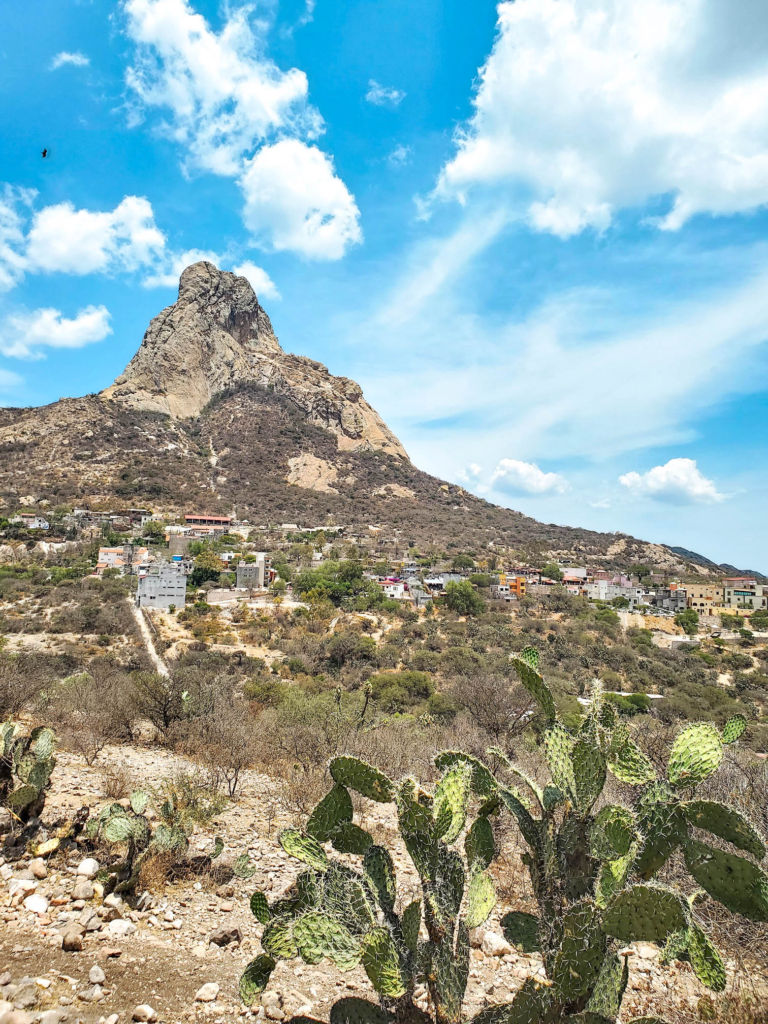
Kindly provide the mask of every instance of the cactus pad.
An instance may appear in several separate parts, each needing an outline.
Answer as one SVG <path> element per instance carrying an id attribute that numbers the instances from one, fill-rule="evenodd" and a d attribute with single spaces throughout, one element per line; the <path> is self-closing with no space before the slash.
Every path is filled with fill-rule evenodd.
<path id="1" fill-rule="evenodd" d="M 621 781 L 631 785 L 642 785 L 656 780 L 656 772 L 648 758 L 633 741 L 628 738 L 609 753 L 607 760 L 608 767 L 614 776 Z"/>
<path id="2" fill-rule="evenodd" d="M 275 960 L 284 959 L 289 959 L 297 955 L 297 947 L 292 935 L 293 921 L 288 917 L 273 918 L 266 926 L 262 939 L 262 945 L 265 951 Z"/>
<path id="3" fill-rule="evenodd" d="M 351 822 L 353 815 L 352 801 L 348 791 L 344 786 L 336 783 L 329 792 L 317 805 L 309 817 L 306 824 L 306 832 L 319 842 L 323 843 L 330 840 L 335 829 L 343 822 Z"/>
<path id="4" fill-rule="evenodd" d="M 606 773 L 606 763 L 599 749 L 592 743 L 584 739 L 579 739 L 574 745 L 571 757 L 574 781 L 574 793 L 578 807 L 585 812 L 590 809 L 601 792 L 605 783 Z"/>
<path id="5" fill-rule="evenodd" d="M 472 792 L 481 797 L 491 797 L 496 793 L 497 783 L 490 769 L 479 759 L 459 751 L 445 751 L 437 755 L 434 762 L 438 770 L 445 771 L 458 764 L 464 764 L 469 766 L 471 770 L 471 786 Z"/>
<path id="6" fill-rule="evenodd" d="M 468 831 L 464 843 L 465 854 L 469 867 L 483 870 L 489 866 L 495 853 L 493 831 L 489 821 L 485 816 L 479 816 Z"/>
<path id="7" fill-rule="evenodd" d="M 629 809 L 616 805 L 607 805 L 600 810 L 595 819 L 590 834 L 590 849 L 593 856 L 602 860 L 613 860 L 626 854 L 629 849 L 637 830 L 634 817 Z"/>
<path id="8" fill-rule="evenodd" d="M 720 765 L 723 755 L 723 744 L 719 733 L 715 726 L 709 723 L 696 723 L 683 730 L 674 741 L 670 754 L 667 773 L 670 784 L 677 787 L 696 786 L 714 773 Z"/>
<path id="9" fill-rule="evenodd" d="M 568 794 L 573 794 L 575 789 L 574 770 L 572 760 L 574 745 L 573 738 L 563 725 L 556 722 L 547 729 L 544 736 L 544 751 L 554 784 Z"/>
<path id="10" fill-rule="evenodd" d="M 369 1001 L 354 997 L 349 997 L 338 1000 L 332 1007 L 330 1013 L 330 1024 L 391 1024 L 391 1020 L 388 1014 L 379 1006 Z"/>
<path id="11" fill-rule="evenodd" d="M 320 912 L 311 912 L 298 919 L 293 926 L 293 936 L 301 956 L 307 964 L 317 964 L 324 958 L 331 960 L 339 970 L 345 972 L 353 969 L 360 963 L 361 951 L 359 943 L 341 922 Z"/>
<path id="12" fill-rule="evenodd" d="M 559 994 L 569 1002 L 588 992 L 596 980 L 605 956 L 606 940 L 601 928 L 598 909 L 592 901 L 584 900 L 570 906 L 563 918 L 560 944 L 552 967 L 551 978 Z"/>
<path id="13" fill-rule="evenodd" d="M 396 999 L 404 995 L 407 989 L 407 979 L 402 970 L 397 948 L 392 937 L 387 929 L 379 927 L 368 932 L 362 942 L 362 963 L 368 977 L 377 993 L 386 998 Z"/>
<path id="14" fill-rule="evenodd" d="M 739 739 L 746 729 L 747 725 L 747 720 L 744 715 L 738 714 L 729 718 L 726 722 L 721 733 L 721 738 L 723 743 L 728 744 L 735 742 Z"/>
<path id="15" fill-rule="evenodd" d="M 359 759 L 349 756 L 341 756 L 333 759 L 330 763 L 330 773 L 334 781 L 340 785 L 353 790 L 377 802 L 390 802 L 394 799 L 395 793 L 393 783 L 386 775 L 371 765 Z"/>
<path id="16" fill-rule="evenodd" d="M 396 894 L 396 881 L 393 860 L 387 849 L 378 845 L 371 845 L 366 852 L 363 863 L 363 868 L 378 897 L 379 903 L 383 910 L 388 913 L 394 909 Z"/>
<path id="17" fill-rule="evenodd" d="M 436 835 L 447 843 L 453 842 L 461 832 L 465 823 L 467 806 L 470 794 L 471 770 L 466 764 L 457 764 L 446 771 L 436 786 L 433 807 L 433 817 Z"/>
<path id="18" fill-rule="evenodd" d="M 250 901 L 250 909 L 256 919 L 261 923 L 265 925 L 270 921 L 272 915 L 270 909 L 267 899 L 264 893 L 260 891 L 255 891 L 252 895 Z"/>
<path id="19" fill-rule="evenodd" d="M 614 1021 L 618 1015 L 628 980 L 628 971 L 627 958 L 612 953 L 605 959 L 599 973 L 593 990 L 586 1008 L 587 1014 L 593 1014 Z"/>
<path id="20" fill-rule="evenodd" d="M 637 884 L 619 893 L 605 911 L 603 925 L 606 932 L 624 942 L 643 941 L 663 943 L 670 933 L 686 928 L 687 918 L 686 909 L 678 896 L 670 890 L 654 885 Z"/>
<path id="21" fill-rule="evenodd" d="M 768 876 L 755 864 L 743 857 L 725 852 L 694 840 L 689 840 L 684 847 L 686 866 L 695 879 L 707 892 L 730 910 L 756 921 L 768 921 Z"/>
<path id="22" fill-rule="evenodd" d="M 271 957 L 266 954 L 262 953 L 249 963 L 242 975 L 239 984 L 239 994 L 242 1001 L 246 1006 L 250 1006 L 265 989 L 276 963 Z"/>
<path id="23" fill-rule="evenodd" d="M 143 814 L 147 807 L 149 799 L 149 794 L 143 790 L 135 790 L 130 795 L 130 804 L 131 808 L 135 814 L 139 815 Z"/>
<path id="24" fill-rule="evenodd" d="M 540 948 L 538 933 L 539 920 L 533 915 L 523 912 L 510 911 L 502 917 L 500 922 L 504 936 L 509 943 L 524 952 L 537 952 Z"/>
<path id="25" fill-rule="evenodd" d="M 538 670 L 538 652 L 533 648 L 526 648 L 518 655 L 512 659 L 513 666 L 521 683 L 535 699 L 550 722 L 554 722 L 556 718 L 556 711 L 554 699 L 550 690 Z"/>
<path id="26" fill-rule="evenodd" d="M 736 810 L 718 802 L 703 800 L 695 800 L 682 805 L 683 813 L 691 825 L 710 832 L 731 843 L 735 846 L 751 854 L 759 860 L 765 855 L 766 849 L 761 837 L 749 821 Z"/>
<path id="27" fill-rule="evenodd" d="M 467 890 L 466 925 L 469 929 L 477 928 L 486 921 L 496 902 L 496 895 L 492 880 L 486 872 L 477 871 L 472 873 Z"/>
<path id="28" fill-rule="evenodd" d="M 326 853 L 315 839 L 295 828 L 289 828 L 281 831 L 278 836 L 278 841 L 286 853 L 305 863 L 316 871 L 325 871 L 328 866 L 328 859 Z"/>
<path id="29" fill-rule="evenodd" d="M 686 821 L 673 790 L 663 781 L 650 786 L 640 799 L 638 806 L 638 827 L 644 839 L 636 867 L 640 876 L 645 879 L 652 877 L 666 862 L 679 845 L 685 841 L 688 833 Z"/>
<path id="30" fill-rule="evenodd" d="M 350 821 L 343 821 L 333 831 L 331 838 L 332 845 L 338 852 L 343 853 L 363 856 L 373 842 L 371 835 L 365 830 Z"/>
<path id="31" fill-rule="evenodd" d="M 404 910 L 401 917 L 401 930 L 403 942 L 410 953 L 415 955 L 418 945 L 419 934 L 421 923 L 421 900 L 413 900 Z"/>
<path id="32" fill-rule="evenodd" d="M 698 925 L 692 923 L 688 933 L 688 953 L 694 973 L 707 988 L 719 992 L 724 990 L 726 983 L 726 970 L 719 953 L 709 938 Z"/>

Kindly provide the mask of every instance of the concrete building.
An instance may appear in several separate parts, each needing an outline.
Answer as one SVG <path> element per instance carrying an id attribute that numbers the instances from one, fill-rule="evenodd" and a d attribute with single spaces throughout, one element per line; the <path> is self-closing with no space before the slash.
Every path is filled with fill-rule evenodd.
<path id="1" fill-rule="evenodd" d="M 761 584 L 755 578 L 741 577 L 724 579 L 724 604 L 727 608 L 752 610 L 759 609 L 764 609 L 768 607 L 768 585 Z"/>
<path id="2" fill-rule="evenodd" d="M 236 585 L 237 589 L 259 590 L 264 589 L 267 573 L 267 556 L 263 552 L 255 556 L 255 561 L 247 563 L 242 561 L 236 566 Z"/>
<path id="3" fill-rule="evenodd" d="M 713 610 L 723 606 L 724 598 L 724 589 L 722 585 L 716 584 L 709 584 L 692 583 L 686 584 L 687 606 L 695 610 L 700 614 L 712 614 Z"/>
<path id="4" fill-rule="evenodd" d="M 137 606 L 156 608 L 167 610 L 172 606 L 176 609 L 181 609 L 185 607 L 186 599 L 187 577 L 182 567 L 174 563 L 164 563 L 154 567 L 147 573 L 139 577 L 136 599 Z"/>
<path id="5" fill-rule="evenodd" d="M 48 531 L 50 525 L 47 519 L 36 513 L 21 513 L 12 517 L 8 522 L 23 526 L 28 529 Z"/>
<path id="6" fill-rule="evenodd" d="M 646 602 L 653 608 L 658 611 L 674 614 L 684 610 L 687 606 L 687 595 L 685 590 L 681 588 L 660 588 L 654 591 L 649 591 L 646 596 Z"/>
<path id="7" fill-rule="evenodd" d="M 227 516 L 218 516 L 206 514 L 185 514 L 185 522 L 187 526 L 192 527 L 204 526 L 225 529 L 232 525 L 232 518 Z"/>
<path id="8" fill-rule="evenodd" d="M 603 581 L 585 584 L 584 590 L 588 599 L 593 601 L 610 602 L 617 598 L 625 598 L 628 602 L 628 608 L 633 611 L 639 604 L 644 603 L 644 593 L 642 587 L 619 585 Z"/>
<path id="9" fill-rule="evenodd" d="M 121 576 L 127 573 L 139 573 L 147 570 L 152 560 L 148 548 L 128 544 L 116 547 L 99 547 L 96 572 L 100 577 L 106 569 L 117 570 Z"/>

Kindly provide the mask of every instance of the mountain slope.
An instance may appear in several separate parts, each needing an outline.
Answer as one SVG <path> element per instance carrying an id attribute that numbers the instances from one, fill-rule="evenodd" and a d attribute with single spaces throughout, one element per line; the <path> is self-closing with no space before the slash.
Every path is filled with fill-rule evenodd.
<path id="1" fill-rule="evenodd" d="M 284 353 L 248 281 L 199 262 L 182 273 L 178 301 L 152 321 L 134 358 L 113 384 L 98 395 L 63 400 L 42 408 L 0 410 L 0 496 L 9 507 L 45 501 L 55 504 L 148 505 L 163 511 L 233 512 L 255 524 L 290 522 L 316 527 L 328 519 L 367 531 L 369 524 L 400 531 L 405 543 L 462 549 L 506 544 L 524 555 L 544 554 L 621 566 L 641 561 L 670 570 L 685 568 L 689 560 L 667 548 L 622 536 L 539 523 L 512 510 L 499 508 L 418 470 L 410 463 L 402 445 L 364 398 L 356 382 L 331 376 L 321 363 Z"/>

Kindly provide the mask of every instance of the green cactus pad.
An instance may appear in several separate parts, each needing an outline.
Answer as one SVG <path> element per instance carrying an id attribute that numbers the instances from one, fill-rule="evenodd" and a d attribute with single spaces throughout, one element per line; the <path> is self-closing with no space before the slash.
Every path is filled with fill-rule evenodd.
<path id="1" fill-rule="evenodd" d="M 347 789 L 343 786 L 336 783 L 329 792 L 317 805 L 309 817 L 306 824 L 306 832 L 319 842 L 323 843 L 329 841 L 334 830 L 343 822 L 351 822 L 353 817 L 353 807 L 351 798 Z"/>
<path id="2" fill-rule="evenodd" d="M 628 980 L 628 972 L 627 957 L 621 957 L 612 952 L 604 961 L 586 1007 L 586 1012 L 614 1021 L 618 1015 Z"/>
<path id="3" fill-rule="evenodd" d="M 465 824 L 467 806 L 470 794 L 471 770 L 466 764 L 457 764 L 446 771 L 436 786 L 433 805 L 433 818 L 435 825 L 435 835 L 448 843 L 453 842 L 461 832 Z"/>
<path id="4" fill-rule="evenodd" d="M 686 728 L 675 739 L 670 754 L 667 773 L 670 784 L 677 787 L 696 786 L 714 773 L 720 765 L 723 757 L 723 744 L 719 733 L 715 726 L 710 723 L 697 723 Z"/>
<path id="5" fill-rule="evenodd" d="M 345 972 L 353 969 L 360 963 L 361 949 L 358 941 L 341 922 L 320 912 L 311 912 L 298 919 L 293 926 L 293 937 L 303 960 L 309 964 L 317 964 L 324 958 L 331 960 L 340 971 Z"/>
<path id="6" fill-rule="evenodd" d="M 252 895 L 250 901 L 250 909 L 256 919 L 262 924 L 268 924 L 272 916 L 268 901 L 264 893 L 260 891 L 255 891 Z"/>
<path id="7" fill-rule="evenodd" d="M 642 785 L 656 780 L 656 772 L 648 758 L 633 741 L 627 739 L 608 754 L 607 761 L 608 768 L 615 777 L 621 781 L 631 785 Z"/>
<path id="8" fill-rule="evenodd" d="M 32 804 L 39 797 L 39 791 L 37 787 L 30 784 L 25 784 L 11 791 L 6 800 L 7 806 L 12 810 L 20 810 Z"/>
<path id="9" fill-rule="evenodd" d="M 666 782 L 659 782 L 650 786 L 643 794 L 638 804 L 637 811 L 638 828 L 644 838 L 636 868 L 640 877 L 647 880 L 657 873 L 677 848 L 686 840 L 688 832 L 687 824 L 676 795 Z"/>
<path id="10" fill-rule="evenodd" d="M 410 953 L 415 955 L 417 950 L 421 920 L 421 900 L 413 900 L 404 910 L 401 917 L 401 931 L 403 943 Z"/>
<path id="11" fill-rule="evenodd" d="M 119 815 L 115 815 L 109 818 L 104 825 L 102 831 L 104 839 L 110 843 L 115 843 L 126 842 L 133 838 L 137 833 L 138 827 L 136 817 L 125 813 Z"/>
<path id="12" fill-rule="evenodd" d="M 619 893 L 605 911 L 603 921 L 604 931 L 624 942 L 642 941 L 663 943 L 669 934 L 686 927 L 687 919 L 686 909 L 678 896 L 670 890 L 655 885 L 637 884 Z"/>
<path id="13" fill-rule="evenodd" d="M 266 954 L 262 953 L 249 963 L 242 975 L 239 984 L 239 993 L 241 1001 L 247 1006 L 251 1006 L 255 1000 L 266 988 L 270 977 L 276 966 L 276 961 Z"/>
<path id="14" fill-rule="evenodd" d="M 574 784 L 574 795 L 576 799 L 577 806 L 584 812 L 588 811 L 602 791 L 606 776 L 606 762 L 599 749 L 592 743 L 584 739 L 580 739 L 575 743 L 571 756 Z"/>
<path id="15" fill-rule="evenodd" d="M 555 723 L 546 730 L 544 737 L 544 751 L 554 784 L 564 792 L 572 796 L 575 791 L 575 782 L 571 757 L 575 743 L 573 738 L 563 725 Z"/>
<path id="16" fill-rule="evenodd" d="M 484 763 L 471 755 L 458 751 L 444 751 L 436 756 L 434 763 L 439 770 L 444 772 L 458 764 L 464 764 L 469 766 L 472 772 L 471 781 L 472 792 L 481 797 L 487 798 L 493 796 L 498 788 L 494 775 Z"/>
<path id="17" fill-rule="evenodd" d="M 724 744 L 730 744 L 738 740 L 747 728 L 747 720 L 744 715 L 738 714 L 729 718 L 723 727 L 721 734 L 721 739 Z"/>
<path id="18" fill-rule="evenodd" d="M 707 988 L 719 992 L 723 991 L 726 985 L 726 973 L 725 966 L 719 953 L 709 938 L 698 925 L 692 922 L 688 935 L 688 953 L 694 973 Z"/>
<path id="19" fill-rule="evenodd" d="M 334 848 L 341 853 L 363 856 L 373 843 L 373 838 L 368 832 L 350 821 L 343 821 L 335 828 L 331 836 L 331 842 Z"/>
<path id="20" fill-rule="evenodd" d="M 465 921 L 468 928 L 473 929 L 478 927 L 486 921 L 496 903 L 496 895 L 492 880 L 486 872 L 475 871 L 471 876 L 467 890 L 467 900 Z"/>
<path id="21" fill-rule="evenodd" d="M 538 819 L 534 819 L 522 802 L 517 792 L 510 789 L 500 788 L 499 793 L 504 804 L 516 818 L 521 833 L 527 844 L 533 849 L 537 849 L 541 841 L 541 823 Z"/>
<path id="22" fill-rule="evenodd" d="M 188 839 L 186 833 L 178 826 L 167 826 L 160 823 L 152 836 L 152 844 L 162 851 L 178 854 L 182 853 L 188 847 Z M 150 837 L 148 824 L 144 818 L 137 819 L 143 826 L 137 839 L 137 845 L 143 845 L 148 842 Z M 247 877 L 245 874 L 240 877 Z"/>
<path id="23" fill-rule="evenodd" d="M 134 813 L 138 815 L 143 814 L 147 807 L 149 799 L 149 794 L 143 790 L 135 790 L 130 795 L 130 806 Z"/>
<path id="24" fill-rule="evenodd" d="M 368 931 L 376 922 L 372 897 L 362 875 L 343 865 L 333 862 L 323 877 L 322 894 L 318 901 L 324 912 L 340 920 L 351 933 L 358 935 Z"/>
<path id="25" fill-rule="evenodd" d="M 710 832 L 751 854 L 759 860 L 764 857 L 766 849 L 762 839 L 750 822 L 736 810 L 718 802 L 703 800 L 695 800 L 682 805 L 683 813 L 691 825 Z"/>
<path id="26" fill-rule="evenodd" d="M 595 898 L 598 905 L 602 908 L 606 907 L 616 894 L 624 885 L 637 855 L 639 843 L 634 842 L 624 856 L 602 863 L 595 888 Z"/>
<path id="27" fill-rule="evenodd" d="M 465 854 L 469 867 L 483 870 L 489 866 L 493 859 L 495 851 L 493 831 L 489 821 L 484 815 L 477 818 L 468 831 L 464 843 Z"/>
<path id="28" fill-rule="evenodd" d="M 378 845 L 371 845 L 366 852 L 363 863 L 363 868 L 378 897 L 379 903 L 383 910 L 388 913 L 394 909 L 396 894 L 396 880 L 392 858 L 387 849 Z"/>
<path id="29" fill-rule="evenodd" d="M 505 939 L 512 945 L 526 953 L 540 951 L 540 944 L 538 931 L 539 921 L 533 914 L 511 911 L 502 916 L 500 923 Z"/>
<path id="30" fill-rule="evenodd" d="M 51 757 L 55 744 L 55 735 L 52 729 L 42 726 L 34 729 L 30 735 L 30 740 L 34 745 L 34 755 L 38 761 L 46 760 Z"/>
<path id="31" fill-rule="evenodd" d="M 686 866 L 695 879 L 707 892 L 730 910 L 756 921 L 768 921 L 768 876 L 755 864 L 743 857 L 722 851 L 695 840 L 689 840 L 684 847 Z"/>
<path id="32" fill-rule="evenodd" d="M 626 1023 L 628 1024 L 669 1024 L 665 1019 L 653 1016 L 646 1016 L 644 1017 L 634 1018 Z"/>
<path id="33" fill-rule="evenodd" d="M 359 759 L 349 756 L 341 756 L 333 759 L 330 763 L 330 773 L 334 781 L 340 785 L 353 790 L 377 802 L 391 802 L 395 795 L 394 785 L 386 775 L 371 765 Z"/>
<path id="34" fill-rule="evenodd" d="M 330 1024 L 392 1024 L 391 1018 L 381 1007 L 369 1001 L 354 997 L 348 997 L 338 1000 L 332 1007 L 330 1013 Z"/>
<path id="35" fill-rule="evenodd" d="M 392 937 L 386 928 L 379 927 L 368 932 L 362 941 L 362 963 L 368 977 L 377 993 L 382 997 L 396 999 L 404 995 L 407 989 L 407 979 L 402 969 L 397 948 Z"/>
<path id="36" fill-rule="evenodd" d="M 637 828 L 633 814 L 626 808 L 616 805 L 607 805 L 600 810 L 595 819 L 590 832 L 590 849 L 593 856 L 601 860 L 613 860 L 626 854 L 636 834 Z"/>
<path id="37" fill-rule="evenodd" d="M 556 718 L 556 709 L 554 699 L 549 688 L 538 670 L 538 652 L 533 648 L 526 648 L 518 655 L 512 659 L 512 664 L 521 683 L 537 702 L 549 721 L 554 722 Z"/>
<path id="38" fill-rule="evenodd" d="M 590 900 L 583 900 L 569 907 L 563 918 L 560 944 L 552 966 L 551 978 L 559 995 L 569 1002 L 587 993 L 595 983 L 605 956 L 606 941 L 600 926 L 599 908 Z"/>
<path id="39" fill-rule="evenodd" d="M 454 919 L 458 913 L 464 896 L 466 880 L 463 862 L 457 851 L 447 848 L 444 844 L 439 844 L 436 851 L 435 876 L 431 894 L 434 911 L 442 919 Z"/>
<path id="40" fill-rule="evenodd" d="M 284 959 L 291 959 L 297 955 L 297 946 L 292 934 L 293 920 L 289 917 L 276 917 L 269 921 L 265 928 L 261 941 L 263 949 L 275 960 Z"/>
<path id="41" fill-rule="evenodd" d="M 464 925 L 459 924 L 457 932 L 455 950 L 448 938 L 433 946 L 432 965 L 435 981 L 434 985 L 437 995 L 436 1011 L 440 1019 L 451 1021 L 461 1020 L 461 1008 L 469 974 L 470 952 L 469 932 Z"/>
<path id="42" fill-rule="evenodd" d="M 328 859 L 326 853 L 317 841 L 305 833 L 295 828 L 289 828 L 281 831 L 278 836 L 278 841 L 286 853 L 305 863 L 314 870 L 322 872 L 328 869 Z"/>
<path id="43" fill-rule="evenodd" d="M 560 1016 L 553 1004 L 552 990 L 539 984 L 533 978 L 528 978 L 516 994 L 512 1002 L 488 1007 L 472 1018 L 470 1024 L 547 1024 L 551 1021 L 557 1020 Z"/>

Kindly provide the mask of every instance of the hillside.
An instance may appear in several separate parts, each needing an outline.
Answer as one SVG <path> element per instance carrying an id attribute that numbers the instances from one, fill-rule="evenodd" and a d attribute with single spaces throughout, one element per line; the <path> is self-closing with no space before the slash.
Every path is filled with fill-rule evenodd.
<path id="1" fill-rule="evenodd" d="M 293 521 L 309 527 L 332 521 L 364 529 L 374 523 L 420 545 L 470 548 L 504 544 L 526 556 L 542 554 L 624 566 L 639 561 L 670 571 L 708 571 L 684 552 L 623 536 L 540 523 L 515 511 L 497 507 L 415 468 L 400 442 L 364 398 L 356 382 L 332 376 L 321 363 L 284 353 L 248 281 L 203 262 L 188 267 L 181 276 L 178 301 L 153 319 L 136 354 L 113 384 L 97 395 L 62 400 L 43 408 L 0 409 L 0 499 L 10 508 L 38 503 L 119 506 L 139 504 L 170 512 L 198 509 L 214 513 L 233 513 L 255 525 Z"/>

